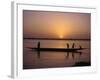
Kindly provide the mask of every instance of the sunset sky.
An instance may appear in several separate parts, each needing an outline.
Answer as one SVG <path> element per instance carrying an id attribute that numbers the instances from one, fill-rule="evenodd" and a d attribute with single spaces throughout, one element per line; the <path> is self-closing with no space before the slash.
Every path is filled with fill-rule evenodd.
<path id="1" fill-rule="evenodd" d="M 27 10 L 23 10 L 23 32 L 24 32 L 23 34 L 24 38 L 55 38 L 70 39 L 68 38 L 75 39 L 90 39 L 90 33 L 91 15 L 90 13 L 76 13 L 72 12 L 74 13 L 68 12 L 60 12 L 44 11 L 37 11 Z"/>

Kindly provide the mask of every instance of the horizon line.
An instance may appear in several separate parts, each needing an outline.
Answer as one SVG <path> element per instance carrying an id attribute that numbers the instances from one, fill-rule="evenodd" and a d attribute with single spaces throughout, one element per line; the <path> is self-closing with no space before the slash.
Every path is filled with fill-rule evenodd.
<path id="1" fill-rule="evenodd" d="M 61 38 L 63 39 L 57 38 L 22 38 L 25 39 L 34 39 L 38 40 L 36 39 L 43 40 L 92 40 L 90 39 L 78 39 L 66 38 Z"/>

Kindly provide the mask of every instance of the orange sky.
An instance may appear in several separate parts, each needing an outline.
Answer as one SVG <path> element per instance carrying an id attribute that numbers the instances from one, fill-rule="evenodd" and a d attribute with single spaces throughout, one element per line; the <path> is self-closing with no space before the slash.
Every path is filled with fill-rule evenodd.
<path id="1" fill-rule="evenodd" d="M 23 13 L 23 26 L 24 38 L 64 38 L 69 39 L 67 38 L 76 39 L 90 39 L 90 25 L 91 27 L 90 22 L 91 24 L 90 20 L 91 14 L 87 13 L 76 13 L 62 12 L 58 12 L 42 11 L 36 11 L 24 10 Z"/>

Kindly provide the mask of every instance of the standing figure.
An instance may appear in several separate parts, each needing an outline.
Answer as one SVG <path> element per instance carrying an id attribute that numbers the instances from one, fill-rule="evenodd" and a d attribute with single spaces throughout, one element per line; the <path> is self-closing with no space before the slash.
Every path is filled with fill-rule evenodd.
<path id="1" fill-rule="evenodd" d="M 38 58 L 40 58 L 40 43 L 39 41 L 37 45 L 38 49 L 37 54 Z"/>
<path id="2" fill-rule="evenodd" d="M 75 43 L 73 43 L 72 48 L 76 47 L 75 46 Z"/>
<path id="3" fill-rule="evenodd" d="M 69 44 L 67 42 L 66 46 L 67 44 L 67 48 L 69 48 Z"/>
<path id="4" fill-rule="evenodd" d="M 81 49 L 82 49 L 81 45 L 80 48 Z"/>
<path id="5" fill-rule="evenodd" d="M 37 46 L 39 51 L 40 47 L 40 42 L 39 41 Z"/>

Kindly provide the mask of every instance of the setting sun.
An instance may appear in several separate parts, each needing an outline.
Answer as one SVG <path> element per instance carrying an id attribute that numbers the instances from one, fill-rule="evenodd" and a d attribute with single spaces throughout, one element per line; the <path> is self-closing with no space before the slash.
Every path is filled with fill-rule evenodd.
<path id="1" fill-rule="evenodd" d="M 61 35 L 58 37 L 62 39 L 63 37 L 63 35 Z"/>

